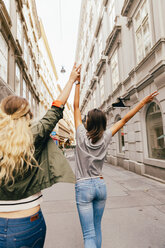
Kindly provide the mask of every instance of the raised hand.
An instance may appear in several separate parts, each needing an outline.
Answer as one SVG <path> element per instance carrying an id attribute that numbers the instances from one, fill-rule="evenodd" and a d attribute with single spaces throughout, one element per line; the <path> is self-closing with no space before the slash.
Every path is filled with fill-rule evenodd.
<path id="1" fill-rule="evenodd" d="M 77 78 L 77 82 L 78 80 L 80 83 L 81 74 L 81 64 L 78 68 L 78 72 L 79 74 Z"/>
<path id="2" fill-rule="evenodd" d="M 79 79 L 77 78 L 80 78 L 80 71 L 81 65 L 77 66 L 76 67 L 76 63 L 75 62 L 71 72 L 69 79 L 70 80 L 74 82 Z"/>
<path id="3" fill-rule="evenodd" d="M 144 98 L 141 102 L 145 104 L 146 104 L 152 101 L 154 97 L 158 95 L 160 93 L 157 91 L 154 92 Z"/>

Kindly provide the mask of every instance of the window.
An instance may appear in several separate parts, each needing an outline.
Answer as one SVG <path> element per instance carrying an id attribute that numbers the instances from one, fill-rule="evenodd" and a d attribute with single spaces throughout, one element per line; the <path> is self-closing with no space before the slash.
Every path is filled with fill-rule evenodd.
<path id="1" fill-rule="evenodd" d="M 5 4 L 5 6 L 9 14 L 10 14 L 10 0 L 3 0 Z"/>
<path id="2" fill-rule="evenodd" d="M 115 24 L 115 1 L 114 0 L 110 0 L 109 3 L 108 11 L 109 19 L 109 26 L 110 28 L 109 33 L 111 33 Z"/>
<path id="3" fill-rule="evenodd" d="M 29 72 L 32 78 L 34 77 L 34 66 L 33 61 L 30 54 L 29 55 Z"/>
<path id="4" fill-rule="evenodd" d="M 4 81 L 5 82 L 7 83 L 7 78 L 8 62 L 8 46 L 1 32 L 0 34 L 0 76 Z"/>
<path id="5" fill-rule="evenodd" d="M 93 102 L 93 108 L 94 108 L 98 107 L 96 105 L 96 88 L 93 93 L 93 98 L 92 96 Z"/>
<path id="6" fill-rule="evenodd" d="M 92 33 L 93 31 L 93 8 L 91 8 L 90 15 L 89 28 Z"/>
<path id="7" fill-rule="evenodd" d="M 151 36 L 149 22 L 148 9 L 147 0 L 146 0 L 140 8 L 134 18 L 135 34 L 136 45 L 137 59 L 138 62 L 143 59 L 150 50 L 151 46 Z"/>
<path id="8" fill-rule="evenodd" d="M 21 46 L 22 44 L 22 26 L 21 19 L 19 13 L 17 13 L 17 38 L 20 44 Z"/>
<path id="9" fill-rule="evenodd" d="M 98 0 L 95 0 L 97 12 L 98 16 L 100 13 L 100 12 L 102 1 Z"/>
<path id="10" fill-rule="evenodd" d="M 116 50 L 113 55 L 111 59 L 111 63 L 112 79 L 112 87 L 114 91 L 117 87 L 119 83 L 119 76 L 118 61 L 118 57 L 117 50 Z"/>
<path id="11" fill-rule="evenodd" d="M 32 106 L 32 94 L 30 90 L 29 91 L 29 102 L 31 108 Z"/>
<path id="12" fill-rule="evenodd" d="M 26 90 L 27 86 L 25 80 L 23 78 L 23 97 L 26 98 Z"/>
<path id="13" fill-rule="evenodd" d="M 20 69 L 17 63 L 16 66 L 16 76 L 15 87 L 15 91 L 16 95 L 20 96 L 20 78 L 21 80 L 20 75 L 21 77 Z"/>
<path id="14" fill-rule="evenodd" d="M 124 128 L 123 127 L 118 131 L 118 135 L 119 147 L 119 153 L 123 153 L 125 151 L 125 147 L 124 134 Z M 119 117 L 118 116 L 117 121 L 120 121 L 122 119 Z"/>
<path id="15" fill-rule="evenodd" d="M 103 49 L 102 38 L 102 34 L 101 30 L 102 31 L 100 26 L 100 29 L 98 37 L 98 53 L 99 59 L 101 57 L 102 49 Z"/>
<path id="16" fill-rule="evenodd" d="M 159 106 L 154 102 L 152 102 L 148 108 L 146 115 L 146 124 L 147 132 L 148 150 L 149 156 L 150 158 L 161 159 L 165 159 L 165 137 L 163 132 L 163 128 L 162 115 Z"/>
<path id="17" fill-rule="evenodd" d="M 91 62 L 91 68 L 92 76 L 94 73 L 94 68 L 95 70 L 94 61 L 94 55 L 92 55 Z"/>
<path id="18" fill-rule="evenodd" d="M 104 84 L 103 75 L 100 79 L 100 99 L 101 105 L 104 101 Z"/>
<path id="19" fill-rule="evenodd" d="M 35 100 L 33 96 L 32 99 L 32 107 L 31 105 L 32 111 L 35 117 Z"/>
<path id="20" fill-rule="evenodd" d="M 24 59 L 27 65 L 28 65 L 28 47 L 27 42 L 28 41 L 24 40 Z"/>

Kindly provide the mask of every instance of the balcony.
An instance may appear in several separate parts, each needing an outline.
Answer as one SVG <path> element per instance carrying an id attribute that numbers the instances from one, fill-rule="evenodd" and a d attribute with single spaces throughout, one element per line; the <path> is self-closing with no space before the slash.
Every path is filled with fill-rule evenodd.
<path id="1" fill-rule="evenodd" d="M 127 16 L 131 6 L 134 1 L 135 0 L 125 0 L 121 13 L 122 16 Z"/>
<path id="2" fill-rule="evenodd" d="M 0 16 L 1 16 L 5 26 L 6 26 L 9 31 L 12 25 L 12 22 L 7 10 L 5 5 L 3 1 L 1 0 L 0 1 Z"/>
<path id="3" fill-rule="evenodd" d="M 106 41 L 106 45 L 104 53 L 106 56 L 108 55 L 110 50 L 112 47 L 115 41 L 117 36 L 121 30 L 121 26 L 119 25 L 115 25 L 112 31 L 108 37 Z"/>
<path id="4" fill-rule="evenodd" d="M 102 55 L 98 63 L 97 63 L 95 75 L 98 76 L 102 67 L 106 62 L 106 56 L 104 55 Z"/>

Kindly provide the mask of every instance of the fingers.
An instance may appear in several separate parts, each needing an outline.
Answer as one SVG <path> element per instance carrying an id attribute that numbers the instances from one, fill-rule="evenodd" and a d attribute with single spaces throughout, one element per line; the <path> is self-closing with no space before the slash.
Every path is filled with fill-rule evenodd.
<path id="1" fill-rule="evenodd" d="M 157 96 L 159 93 L 158 91 L 154 91 L 151 95 L 153 97 Z"/>
<path id="2" fill-rule="evenodd" d="M 73 66 L 74 67 L 72 68 L 78 72 L 80 72 L 81 68 L 81 64 L 78 66 L 76 66 L 76 61 Z"/>
<path id="3" fill-rule="evenodd" d="M 77 68 L 76 67 L 76 61 L 73 66 L 73 69 Z"/>
<path id="4" fill-rule="evenodd" d="M 78 73 L 81 69 L 81 63 L 76 69 L 77 72 L 78 70 Z"/>

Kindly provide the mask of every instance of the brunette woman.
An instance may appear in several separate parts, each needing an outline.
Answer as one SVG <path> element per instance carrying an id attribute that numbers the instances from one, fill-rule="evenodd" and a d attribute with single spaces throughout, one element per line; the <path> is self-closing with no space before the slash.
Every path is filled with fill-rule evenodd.
<path id="1" fill-rule="evenodd" d="M 139 104 L 130 111 L 119 121 L 113 125 L 110 129 L 106 129 L 106 116 L 101 110 L 97 109 L 90 110 L 87 115 L 87 118 L 85 126 L 82 123 L 81 112 L 80 114 L 79 103 L 80 85 L 78 81 L 75 88 L 74 109 L 74 117 L 76 133 L 76 148 L 75 152 L 76 166 L 76 179 L 75 190 L 77 207 L 84 239 L 84 248 L 101 248 L 102 239 L 101 228 L 101 221 L 103 214 L 106 200 L 107 196 L 106 185 L 104 179 L 102 175 L 102 169 L 108 146 L 112 137 L 116 133 L 139 111 L 144 105 L 153 100 L 154 97 L 159 93 L 156 91 L 143 99 Z"/>

